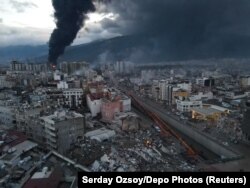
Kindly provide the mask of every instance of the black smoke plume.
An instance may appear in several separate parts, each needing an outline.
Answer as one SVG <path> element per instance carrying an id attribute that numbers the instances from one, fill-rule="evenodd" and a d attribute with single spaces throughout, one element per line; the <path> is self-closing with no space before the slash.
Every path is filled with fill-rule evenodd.
<path id="1" fill-rule="evenodd" d="M 54 15 L 56 22 L 56 27 L 52 33 L 49 42 L 49 53 L 48 60 L 50 64 L 56 65 L 58 57 L 64 53 L 65 48 L 71 44 L 76 37 L 78 31 L 82 28 L 87 17 L 87 13 L 95 11 L 95 7 L 92 0 L 52 0 L 52 3 L 55 10 Z"/>
<path id="2" fill-rule="evenodd" d="M 150 61 L 181 60 L 192 59 L 215 58 L 233 58 L 250 57 L 250 0 L 114 0 L 107 7 L 109 12 L 119 15 L 115 21 L 105 19 L 102 23 L 103 25 L 102 29 L 122 35 L 133 35 L 132 41 L 134 45 L 130 49 L 126 46 L 128 39 L 124 42 L 120 42 L 116 50 L 124 44 L 125 47 L 119 49 L 124 53 L 123 58 L 129 57 L 131 54 L 137 56 L 136 61 Z M 132 49 L 136 46 L 136 50 Z"/>

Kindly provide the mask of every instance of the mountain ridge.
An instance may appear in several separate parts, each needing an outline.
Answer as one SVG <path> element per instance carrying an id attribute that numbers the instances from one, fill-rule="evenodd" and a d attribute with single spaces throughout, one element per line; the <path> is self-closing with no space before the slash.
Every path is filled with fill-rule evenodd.
<path id="1" fill-rule="evenodd" d="M 220 41 L 207 40 L 206 42 L 199 44 L 193 44 L 187 41 L 183 41 L 178 43 L 171 39 L 167 42 L 164 43 L 158 42 L 166 36 L 149 36 L 145 34 L 140 35 L 120 36 L 108 39 L 104 39 L 83 44 L 68 47 L 63 55 L 58 60 L 58 62 L 65 61 L 86 61 L 91 63 L 107 61 L 113 62 L 111 61 L 127 60 L 137 62 L 156 62 L 163 61 L 199 59 L 216 58 L 245 58 L 250 57 L 250 37 L 244 37 L 240 38 L 236 41 L 233 40 L 234 37 L 230 35 L 225 35 L 221 36 Z M 33 46 L 29 45 L 25 45 L 23 46 L 11 46 L 4 48 L 0 46 L 0 63 L 9 61 L 13 59 L 24 59 L 22 60 L 30 59 L 30 61 L 41 62 L 47 62 L 48 45 Z M 221 42 L 226 40 L 228 44 L 221 43 Z"/>

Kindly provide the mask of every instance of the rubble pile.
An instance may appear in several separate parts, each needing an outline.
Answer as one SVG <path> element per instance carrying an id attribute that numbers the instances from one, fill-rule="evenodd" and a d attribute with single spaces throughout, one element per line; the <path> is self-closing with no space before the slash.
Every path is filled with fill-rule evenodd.
<path id="1" fill-rule="evenodd" d="M 83 165 L 88 166 L 94 162 L 96 160 L 101 158 L 105 153 L 109 153 L 110 151 L 110 147 L 111 143 L 105 142 L 101 143 L 96 140 L 93 140 L 86 138 L 82 141 L 83 143 L 72 151 L 70 153 L 69 157 L 73 158 L 74 159 L 78 162 Z"/>
<path id="2" fill-rule="evenodd" d="M 216 134 L 217 132 L 217 137 L 224 135 L 224 138 L 230 141 L 235 143 L 242 139 L 242 131 L 240 126 L 240 122 L 238 120 L 230 118 L 223 118 L 218 122 L 217 127 L 217 129 Z"/>
<path id="3" fill-rule="evenodd" d="M 214 137 L 215 138 L 224 145 L 228 146 L 230 142 L 231 143 L 238 143 L 241 139 L 242 141 L 243 134 L 242 129 L 241 129 L 239 120 L 229 117 L 221 117 L 218 122 L 201 122 L 194 124 L 193 122 L 192 126 L 197 129 Z"/>
<path id="4" fill-rule="evenodd" d="M 137 132 L 133 132 L 121 134 L 118 134 L 114 137 L 108 141 L 100 142 L 93 140 L 85 139 L 84 143 L 78 151 L 78 156 L 74 155 L 73 157 L 79 157 L 82 159 L 79 162 L 89 167 L 92 171 L 101 171 L 105 172 L 110 171 L 124 172 L 131 171 L 158 171 L 156 172 L 165 171 L 194 171 L 196 168 L 196 166 L 189 164 L 187 160 L 180 154 L 184 152 L 184 150 L 178 142 L 172 137 L 165 138 L 160 136 L 159 132 L 152 128 L 149 130 L 138 130 Z"/>

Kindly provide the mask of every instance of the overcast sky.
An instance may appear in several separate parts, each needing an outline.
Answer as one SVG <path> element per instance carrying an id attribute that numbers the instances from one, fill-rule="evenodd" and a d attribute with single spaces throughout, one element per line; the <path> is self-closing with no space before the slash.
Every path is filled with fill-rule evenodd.
<path id="1" fill-rule="evenodd" d="M 152 41 L 152 45 L 156 51 L 160 50 L 178 54 L 181 51 L 187 54 L 194 54 L 205 55 L 211 53 L 211 55 L 241 53 L 244 51 L 249 54 L 246 50 L 250 50 L 250 0 L 113 0 L 107 5 L 97 5 L 97 12 L 91 14 L 83 29 L 79 33 L 73 44 L 89 42 L 97 39 L 108 38 L 115 36 L 131 34 L 146 34 Z M 54 28 L 53 8 L 51 4 L 51 0 L 1 0 L 0 13 L 0 45 L 31 44 L 44 44 L 49 41 L 50 35 Z"/>
<path id="2" fill-rule="evenodd" d="M 55 27 L 53 15 L 53 8 L 50 0 L 1 0 L 0 13 L 0 46 L 4 46 L 20 44 L 44 44 L 48 42 L 51 33 Z M 116 33 L 110 32 L 102 29 L 101 21 L 106 18 L 110 20 L 114 19 L 114 15 L 110 13 L 93 13 L 89 15 L 89 19 L 86 23 L 86 27 L 80 31 L 77 38 L 74 43 L 75 44 L 83 43 L 102 38 L 109 38 L 120 34 Z"/>

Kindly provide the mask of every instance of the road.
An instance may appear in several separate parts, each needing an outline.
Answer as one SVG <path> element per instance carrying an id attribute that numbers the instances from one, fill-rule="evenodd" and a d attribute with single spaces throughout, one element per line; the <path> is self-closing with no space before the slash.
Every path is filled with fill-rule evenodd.
<path id="1" fill-rule="evenodd" d="M 250 154 L 249 145 L 242 143 L 241 143 L 237 145 L 229 146 L 235 151 L 243 155 L 243 159 L 236 160 L 227 162 L 221 162 L 213 164 L 206 165 L 202 166 L 209 171 L 209 170 L 226 171 L 250 171 Z M 168 122 L 173 122 L 178 126 L 182 127 L 181 126 L 185 125 L 186 126 L 190 126 L 184 122 L 186 121 L 180 121 L 178 117 L 170 113 L 160 105 L 156 103 L 155 102 L 145 98 L 141 98 L 137 96 L 136 97 L 146 108 L 151 110 L 153 112 L 157 113 L 164 120 Z M 208 137 L 213 140 L 216 141 L 211 135 L 206 135 L 206 137 Z M 203 134 L 205 133 L 200 133 Z"/>

